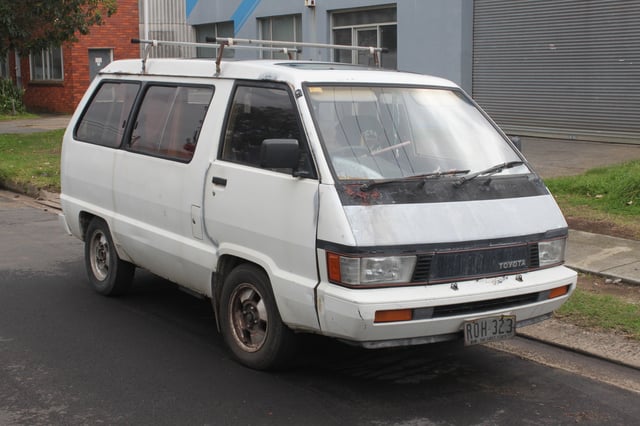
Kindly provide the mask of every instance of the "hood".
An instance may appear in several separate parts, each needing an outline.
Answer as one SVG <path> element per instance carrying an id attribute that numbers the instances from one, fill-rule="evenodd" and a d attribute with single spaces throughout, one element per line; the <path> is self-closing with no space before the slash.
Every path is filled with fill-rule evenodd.
<path id="1" fill-rule="evenodd" d="M 387 246 L 412 244 L 449 243 L 497 239 L 542 233 L 552 230 L 567 228 L 567 223 L 551 194 L 529 197 L 438 203 L 415 204 L 353 205 L 343 207 L 357 246 Z"/>

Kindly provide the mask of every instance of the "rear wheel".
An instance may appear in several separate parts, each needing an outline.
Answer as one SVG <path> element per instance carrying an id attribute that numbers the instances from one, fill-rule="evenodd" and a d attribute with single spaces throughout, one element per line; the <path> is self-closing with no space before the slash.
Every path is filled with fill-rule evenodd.
<path id="1" fill-rule="evenodd" d="M 98 218 L 94 218 L 89 224 L 85 240 L 85 265 L 89 281 L 93 289 L 99 293 L 108 296 L 116 296 L 125 293 L 129 288 L 131 284 L 135 270 L 134 265 L 119 258 L 115 249 L 107 224 L 102 220 Z"/>
<path id="2" fill-rule="evenodd" d="M 283 366 L 292 356 L 295 345 L 293 332 L 283 324 L 277 308 L 268 278 L 262 270 L 252 265 L 245 264 L 237 267 L 228 275 L 224 282 L 220 302 L 220 316 L 222 333 L 226 343 L 235 358 L 241 363 L 251 368 L 262 370 L 276 369 Z"/>

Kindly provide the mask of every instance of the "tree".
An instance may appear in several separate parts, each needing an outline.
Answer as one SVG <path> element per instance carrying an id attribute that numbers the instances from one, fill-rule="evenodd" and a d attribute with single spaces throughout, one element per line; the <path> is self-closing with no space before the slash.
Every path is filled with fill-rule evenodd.
<path id="1" fill-rule="evenodd" d="M 23 54 L 43 49 L 52 46 L 58 46 L 67 41 L 76 41 L 78 34 L 87 34 L 91 26 L 103 24 L 105 18 L 112 15 L 117 9 L 117 0 L 0 0 L 0 56 L 5 55 L 8 50 L 16 50 Z"/>

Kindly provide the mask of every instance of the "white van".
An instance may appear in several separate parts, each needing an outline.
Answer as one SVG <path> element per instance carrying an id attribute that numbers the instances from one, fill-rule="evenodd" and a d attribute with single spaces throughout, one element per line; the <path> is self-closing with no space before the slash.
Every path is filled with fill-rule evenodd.
<path id="1" fill-rule="evenodd" d="M 136 266 L 145 269 L 212 300 L 219 329 L 236 360 L 252 368 L 267 369 L 281 366 L 292 354 L 296 332 L 318 333 L 368 348 L 422 344 L 460 338 L 470 345 L 513 336 L 517 328 L 545 319 L 568 298 L 576 286 L 576 273 L 563 266 L 568 227 L 549 190 L 514 145 L 458 86 L 440 78 L 340 64 L 283 60 L 222 62 L 220 69 L 210 60 L 153 59 L 114 61 L 92 83 L 65 132 L 62 154 L 62 221 L 68 232 L 84 241 L 86 267 L 91 286 L 104 295 L 122 295 L 131 284 Z"/>

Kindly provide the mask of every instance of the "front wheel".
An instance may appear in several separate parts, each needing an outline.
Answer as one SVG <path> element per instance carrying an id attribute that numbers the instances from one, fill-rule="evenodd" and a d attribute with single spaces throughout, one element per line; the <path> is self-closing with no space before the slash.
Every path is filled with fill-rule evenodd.
<path id="1" fill-rule="evenodd" d="M 293 332 L 283 324 L 278 311 L 268 278 L 262 270 L 252 265 L 245 264 L 237 267 L 228 275 L 224 282 L 220 302 L 220 311 L 221 329 L 225 342 L 236 359 L 241 363 L 251 368 L 262 370 L 269 370 L 281 367 L 291 358 L 295 346 Z"/>
<path id="2" fill-rule="evenodd" d="M 87 230 L 85 241 L 85 265 L 89 281 L 93 289 L 99 293 L 108 296 L 115 296 L 123 294 L 129 289 L 134 275 L 135 269 L 134 265 L 119 258 L 115 249 L 114 244 L 107 225 L 104 221 L 98 218 L 94 218 L 90 223 Z"/>

